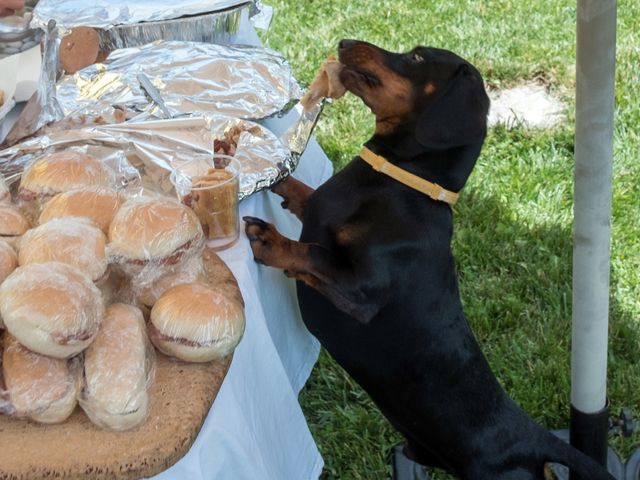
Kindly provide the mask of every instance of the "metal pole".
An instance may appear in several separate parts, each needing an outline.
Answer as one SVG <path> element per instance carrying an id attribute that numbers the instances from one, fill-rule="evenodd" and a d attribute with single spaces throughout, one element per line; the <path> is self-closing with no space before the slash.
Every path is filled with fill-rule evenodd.
<path id="1" fill-rule="evenodd" d="M 604 464 L 606 463 L 608 410 L 606 392 L 610 259 L 614 94 L 616 19 L 616 0 L 577 0 L 576 113 L 575 160 L 573 282 L 571 426 L 571 443 Z"/>

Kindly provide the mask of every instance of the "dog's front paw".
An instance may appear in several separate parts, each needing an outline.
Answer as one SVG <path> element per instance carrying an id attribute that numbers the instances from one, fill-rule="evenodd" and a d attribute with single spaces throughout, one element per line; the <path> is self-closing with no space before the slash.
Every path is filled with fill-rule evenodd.
<path id="1" fill-rule="evenodd" d="M 276 230 L 274 226 L 256 217 L 246 216 L 242 218 L 245 222 L 245 232 L 250 242 L 255 261 L 262 264 L 270 266 L 276 266 L 278 257 L 282 252 L 281 246 L 284 239 Z"/>

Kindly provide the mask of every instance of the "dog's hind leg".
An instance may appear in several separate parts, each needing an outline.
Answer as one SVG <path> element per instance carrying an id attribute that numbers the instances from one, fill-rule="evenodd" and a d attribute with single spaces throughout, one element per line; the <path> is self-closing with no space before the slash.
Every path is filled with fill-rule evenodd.
<path id="1" fill-rule="evenodd" d="M 290 176 L 274 186 L 271 190 L 283 198 L 282 207 L 292 212 L 296 217 L 302 221 L 308 198 L 314 191 L 313 189 L 302 182 Z"/>

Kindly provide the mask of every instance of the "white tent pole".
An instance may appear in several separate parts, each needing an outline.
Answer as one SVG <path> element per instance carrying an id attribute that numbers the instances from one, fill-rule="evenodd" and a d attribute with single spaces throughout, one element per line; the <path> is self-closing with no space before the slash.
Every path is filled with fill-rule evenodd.
<path id="1" fill-rule="evenodd" d="M 574 430 L 584 430 L 586 426 L 579 417 L 576 426 L 573 416 L 604 414 L 604 442 L 606 455 L 606 402 L 607 354 L 609 295 L 613 142 L 616 23 L 616 0 L 577 0 L 576 105 L 574 223 L 572 334 L 572 353 L 571 362 L 572 444 L 574 440 Z M 584 435 L 591 437 L 591 442 L 597 440 L 585 430 Z"/>

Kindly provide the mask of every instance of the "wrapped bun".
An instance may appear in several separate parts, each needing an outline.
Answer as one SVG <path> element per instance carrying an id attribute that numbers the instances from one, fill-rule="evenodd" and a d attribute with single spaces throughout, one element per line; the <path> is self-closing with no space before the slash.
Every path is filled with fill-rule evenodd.
<path id="1" fill-rule="evenodd" d="M 3 176 L 0 173 L 0 204 L 5 203 L 7 203 L 11 202 L 11 197 L 9 189 Z"/>
<path id="2" fill-rule="evenodd" d="M 137 274 L 149 263 L 156 267 L 165 267 L 179 264 L 201 250 L 203 243 L 203 235 L 199 220 L 192 210 L 176 201 L 158 198 L 137 198 L 126 201 L 116 214 L 109 229 L 109 237 L 108 254 L 110 261 L 121 266 L 125 272 L 131 275 Z"/>
<path id="3" fill-rule="evenodd" d="M 72 216 L 79 217 L 85 217 L 89 219 L 94 223 L 106 234 L 113 218 L 116 212 L 124 200 L 123 197 L 114 190 L 106 187 L 83 187 L 58 194 L 46 203 L 39 218 L 39 223 L 43 224 L 55 218 Z"/>
<path id="4" fill-rule="evenodd" d="M 105 254 L 106 238 L 103 232 L 99 229 L 88 219 L 79 217 L 66 217 L 51 221 L 25 233 L 20 241 L 19 256 L 19 262 L 20 266 L 36 263 L 44 263 L 52 261 L 64 263 L 74 267 L 86 274 L 95 282 L 104 277 L 108 264 Z"/>
<path id="5" fill-rule="evenodd" d="M 19 190 L 17 195 L 23 206 L 33 214 L 39 213 L 40 205 L 56 194 L 77 188 L 89 186 L 101 186 L 112 187 L 115 182 L 113 172 L 99 160 L 92 156 L 70 150 L 66 150 L 42 157 L 26 169 L 23 173 Z"/>
<path id="6" fill-rule="evenodd" d="M 52 358 L 35 353 L 22 346 L 13 336 L 5 333 L 4 338 L 4 350 L 2 358 L 2 365 L 8 400 L 12 408 L 12 414 L 21 417 L 27 417 L 38 422 L 50 424 L 63 422 L 70 416 L 76 406 L 79 386 L 75 372 L 71 369 L 68 361 Z"/>
<path id="7" fill-rule="evenodd" d="M 190 362 L 205 362 L 222 358 L 232 353 L 244 333 L 244 309 L 237 301 L 225 297 L 221 291 L 203 284 L 191 283 L 177 286 L 165 292 L 152 308 L 149 327 L 149 335 L 152 342 L 162 353 Z"/>
<path id="8" fill-rule="evenodd" d="M 59 262 L 48 262 L 40 264 L 31 264 L 17 268 L 0 286 L 0 311 L 6 328 L 22 344 L 34 352 L 57 358 L 68 358 L 84 350 L 92 341 L 96 334 L 104 313 L 104 308 L 101 293 L 89 277 L 70 266 Z"/>
<path id="9" fill-rule="evenodd" d="M 18 261 L 17 256 L 13 248 L 4 240 L 0 240 L 0 285 L 17 267 Z M 4 325 L 2 320 L 2 316 L 0 314 L 0 329 L 4 329 Z"/>
<path id="10" fill-rule="evenodd" d="M 148 389 L 152 371 L 153 348 L 149 345 L 142 313 L 138 308 L 120 303 L 111 305 L 107 308 L 102 324 L 94 341 L 84 354 L 84 384 L 79 403 L 93 423 L 101 427 L 119 431 L 130 429 L 140 424 L 146 419 L 149 409 L 149 400 Z"/>
<path id="11" fill-rule="evenodd" d="M 26 217 L 15 207 L 9 204 L 0 205 L 0 238 L 15 246 L 21 235 L 25 233 L 30 228 L 30 224 Z"/>
<path id="12" fill-rule="evenodd" d="M 137 297 L 138 302 L 148 307 L 152 307 L 164 292 L 174 287 L 182 284 L 198 282 L 204 282 L 206 278 L 201 256 L 197 255 L 186 261 L 184 265 L 178 270 L 174 272 L 170 272 L 142 286 L 139 290 Z"/>

